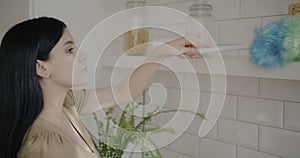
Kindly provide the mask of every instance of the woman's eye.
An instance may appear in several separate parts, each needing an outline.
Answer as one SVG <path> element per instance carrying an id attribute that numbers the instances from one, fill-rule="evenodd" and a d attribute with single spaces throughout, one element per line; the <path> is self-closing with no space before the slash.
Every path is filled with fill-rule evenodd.
<path id="1" fill-rule="evenodd" d="M 71 48 L 67 50 L 67 52 L 72 53 L 73 53 L 74 48 Z"/>

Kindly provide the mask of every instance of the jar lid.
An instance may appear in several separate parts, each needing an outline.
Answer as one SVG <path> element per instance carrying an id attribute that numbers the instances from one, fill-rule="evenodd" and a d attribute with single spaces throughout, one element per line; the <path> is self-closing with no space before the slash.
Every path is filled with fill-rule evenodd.
<path id="1" fill-rule="evenodd" d="M 213 7 L 209 4 L 204 3 L 200 4 L 194 4 L 189 7 L 189 11 L 200 10 L 213 10 Z"/>
<path id="2" fill-rule="evenodd" d="M 144 1 L 138 0 L 133 0 L 131 1 L 127 1 L 126 6 L 127 9 L 136 7 L 140 7 L 144 6 L 145 2 L 144 4 Z"/>

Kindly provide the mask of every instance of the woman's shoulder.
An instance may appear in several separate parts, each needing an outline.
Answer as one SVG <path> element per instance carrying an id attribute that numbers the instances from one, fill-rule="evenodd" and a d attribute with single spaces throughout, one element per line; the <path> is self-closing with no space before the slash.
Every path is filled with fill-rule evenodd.
<path id="1" fill-rule="evenodd" d="M 56 127 L 48 121 L 38 117 L 35 121 L 31 127 L 27 132 L 24 138 L 18 154 L 18 157 L 26 158 L 26 155 L 32 155 L 29 157 L 34 157 L 35 154 L 39 155 L 46 152 L 56 151 L 59 149 L 65 148 L 70 143 L 66 137 L 65 137 L 63 132 L 57 127 Z"/>
<path id="2" fill-rule="evenodd" d="M 64 102 L 64 107 L 69 110 L 76 110 L 78 113 L 84 108 L 85 104 L 87 97 L 86 99 L 87 90 L 85 89 L 80 89 L 76 90 L 69 90 L 66 95 Z"/>

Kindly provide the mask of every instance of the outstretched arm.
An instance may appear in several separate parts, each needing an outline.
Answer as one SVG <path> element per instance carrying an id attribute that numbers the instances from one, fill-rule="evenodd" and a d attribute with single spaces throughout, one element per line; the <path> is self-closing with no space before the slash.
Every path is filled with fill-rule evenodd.
<path id="1" fill-rule="evenodd" d="M 119 105 L 125 104 L 129 102 L 135 98 L 146 88 L 149 81 L 159 68 L 164 59 L 173 56 L 185 57 L 196 58 L 200 57 L 200 54 L 196 48 L 200 45 L 191 42 L 184 38 L 180 38 L 175 40 L 171 41 L 157 47 L 149 57 L 144 61 L 142 65 L 135 69 L 133 73 L 118 84 L 116 86 L 107 88 L 99 88 L 92 90 L 87 90 L 87 98 L 86 105 L 84 109 L 82 109 L 81 114 L 87 114 L 95 112 L 101 110 L 110 108 Z"/>

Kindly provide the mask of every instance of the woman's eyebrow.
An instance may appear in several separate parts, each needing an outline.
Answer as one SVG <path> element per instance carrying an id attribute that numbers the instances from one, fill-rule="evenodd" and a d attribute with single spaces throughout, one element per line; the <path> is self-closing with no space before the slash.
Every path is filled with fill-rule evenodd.
<path id="1" fill-rule="evenodd" d="M 64 45 L 64 46 L 68 44 L 74 44 L 74 42 L 72 41 L 67 41 Z"/>

